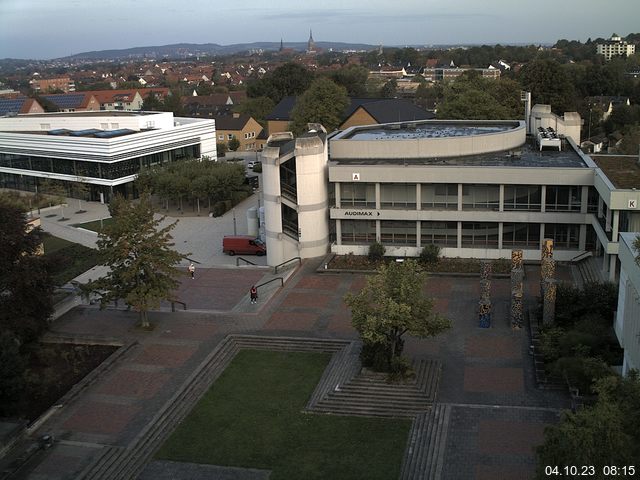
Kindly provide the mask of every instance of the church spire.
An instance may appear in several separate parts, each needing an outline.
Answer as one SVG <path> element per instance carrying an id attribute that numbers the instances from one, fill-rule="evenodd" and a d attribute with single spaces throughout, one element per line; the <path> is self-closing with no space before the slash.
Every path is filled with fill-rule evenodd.
<path id="1" fill-rule="evenodd" d="M 279 46 L 279 51 L 282 52 L 284 48 L 283 45 L 283 40 L 281 37 L 280 48 Z"/>
<path id="2" fill-rule="evenodd" d="M 310 28 L 310 34 L 308 42 L 307 51 L 308 54 L 315 53 L 316 53 L 316 48 L 314 40 L 312 35 L 312 31 Z"/>

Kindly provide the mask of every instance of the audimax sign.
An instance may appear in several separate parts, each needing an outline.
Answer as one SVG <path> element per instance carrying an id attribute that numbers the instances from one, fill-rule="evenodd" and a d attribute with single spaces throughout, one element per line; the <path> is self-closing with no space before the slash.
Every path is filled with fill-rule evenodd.
<path id="1" fill-rule="evenodd" d="M 355 210 L 353 211 L 345 211 L 344 214 L 346 216 L 370 217 L 376 216 L 380 216 L 380 212 L 368 211 Z"/>

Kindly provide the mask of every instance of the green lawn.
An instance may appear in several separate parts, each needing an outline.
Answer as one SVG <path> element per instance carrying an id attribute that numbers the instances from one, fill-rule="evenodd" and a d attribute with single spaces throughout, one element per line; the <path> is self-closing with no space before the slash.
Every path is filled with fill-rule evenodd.
<path id="1" fill-rule="evenodd" d="M 99 233 L 102 227 L 111 224 L 114 220 L 111 218 L 105 218 L 105 219 L 88 222 L 80 224 L 76 224 L 73 226 L 93 231 Z"/>
<path id="2" fill-rule="evenodd" d="M 98 263 L 98 251 L 48 234 L 43 234 L 43 240 L 45 255 L 51 262 L 54 285 L 61 286 L 93 267 Z"/>
<path id="3" fill-rule="evenodd" d="M 331 356 L 323 354 L 242 350 L 155 456 L 159 459 L 272 470 L 271 480 L 307 479 L 330 479 L 353 480 L 394 479 L 399 477 L 402 459 L 411 423 L 408 419 L 388 419 L 321 415 L 301 413 Z"/>

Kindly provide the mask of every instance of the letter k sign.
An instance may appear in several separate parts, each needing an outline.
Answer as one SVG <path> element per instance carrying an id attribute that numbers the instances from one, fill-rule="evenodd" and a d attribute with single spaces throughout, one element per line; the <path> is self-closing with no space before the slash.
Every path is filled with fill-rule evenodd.
<path id="1" fill-rule="evenodd" d="M 631 209 L 636 209 L 637 207 L 637 200 L 633 199 L 634 200 L 630 199 L 628 201 L 628 208 Z"/>

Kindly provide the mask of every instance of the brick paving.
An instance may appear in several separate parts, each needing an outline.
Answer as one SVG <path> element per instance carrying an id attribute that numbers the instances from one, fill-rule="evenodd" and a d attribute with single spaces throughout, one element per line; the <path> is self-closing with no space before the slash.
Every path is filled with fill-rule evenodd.
<path id="1" fill-rule="evenodd" d="M 76 478 L 80 466 L 86 464 L 97 452 L 92 443 L 125 446 L 132 442 L 196 367 L 228 333 L 241 332 L 348 339 L 358 338 L 350 323 L 350 312 L 342 300 L 346 293 L 359 291 L 367 282 L 364 274 L 315 274 L 319 260 L 305 262 L 290 280 L 267 301 L 261 301 L 252 309 L 236 310 L 246 299 L 249 286 L 263 278 L 266 271 L 257 269 L 196 269 L 196 280 L 184 279 L 180 291 L 190 310 L 203 310 L 199 312 L 154 312 L 149 316 L 156 329 L 147 333 L 136 328 L 136 313 L 119 310 L 100 310 L 91 307 L 77 308 L 54 323 L 51 329 L 59 334 L 96 335 L 141 343 L 118 364 L 40 429 L 79 443 L 74 448 L 56 443 L 36 469 L 40 473 L 57 458 L 68 455 L 70 447 L 77 459 L 51 472 L 50 479 Z M 531 478 L 535 465 L 533 447 L 540 442 L 544 426 L 558 420 L 557 409 L 569 406 L 564 394 L 536 390 L 534 383 L 526 330 L 512 332 L 508 319 L 510 279 L 494 279 L 492 286 L 493 322 L 490 329 L 479 329 L 476 309 L 479 296 L 479 279 L 475 277 L 430 277 L 424 291 L 434 297 L 434 309 L 452 319 L 453 328 L 435 339 L 406 338 L 405 353 L 413 358 L 438 359 L 443 367 L 437 401 L 452 405 L 452 414 L 449 422 L 442 479 Z M 536 272 L 527 270 L 527 294 L 537 293 L 538 283 Z"/>

